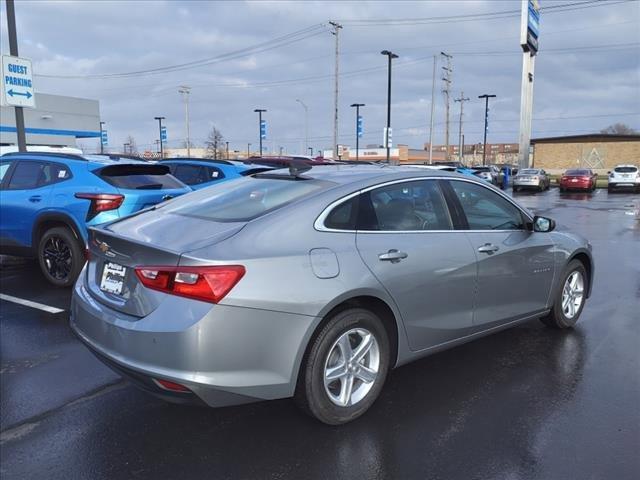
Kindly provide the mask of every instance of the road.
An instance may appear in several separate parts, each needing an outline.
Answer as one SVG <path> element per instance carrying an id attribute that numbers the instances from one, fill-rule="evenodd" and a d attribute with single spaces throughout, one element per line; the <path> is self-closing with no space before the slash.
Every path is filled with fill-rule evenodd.
<path id="1" fill-rule="evenodd" d="M 32 262 L 1 268 L 0 292 L 65 310 L 54 314 L 2 300 L 0 319 L 1 372 L 0 475 L 4 480 L 33 478 L 62 479 L 178 478 L 317 479 L 640 479 L 640 310 L 640 223 L 631 213 L 640 196 L 629 194 L 561 194 L 554 189 L 540 194 L 517 194 L 517 198 L 526 206 L 589 238 L 594 247 L 596 274 L 593 294 L 575 331 L 553 331 L 534 321 L 432 356 L 393 371 L 378 401 L 363 418 L 342 427 L 328 427 L 300 413 L 289 399 L 236 407 L 213 409 L 168 405 L 137 390 L 106 369 L 74 338 L 67 325 L 70 291 L 47 287 Z"/>

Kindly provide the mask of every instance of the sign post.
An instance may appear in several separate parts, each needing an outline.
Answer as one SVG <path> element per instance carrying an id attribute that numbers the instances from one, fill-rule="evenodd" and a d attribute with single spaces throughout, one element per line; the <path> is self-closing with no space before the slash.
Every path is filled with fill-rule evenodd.
<path id="1" fill-rule="evenodd" d="M 521 95 L 520 125 L 519 132 L 519 169 L 530 168 L 530 157 L 529 153 L 532 125 L 533 87 L 534 78 L 535 60 L 538 51 L 539 41 L 539 27 L 540 17 L 538 0 L 522 0 L 521 9 L 521 33 L 520 44 L 523 50 L 523 61 Z"/>

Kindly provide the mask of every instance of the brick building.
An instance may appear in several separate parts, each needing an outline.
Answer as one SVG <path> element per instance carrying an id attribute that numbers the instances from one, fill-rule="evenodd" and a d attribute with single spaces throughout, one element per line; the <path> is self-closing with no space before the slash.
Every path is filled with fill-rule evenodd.
<path id="1" fill-rule="evenodd" d="M 591 168 L 603 175 L 617 164 L 632 164 L 640 166 L 640 135 L 591 134 L 570 136 L 532 139 L 531 143 L 533 147 L 533 157 L 532 162 L 535 167 L 543 168 L 553 173 L 558 173 L 568 168 L 577 167 Z"/>

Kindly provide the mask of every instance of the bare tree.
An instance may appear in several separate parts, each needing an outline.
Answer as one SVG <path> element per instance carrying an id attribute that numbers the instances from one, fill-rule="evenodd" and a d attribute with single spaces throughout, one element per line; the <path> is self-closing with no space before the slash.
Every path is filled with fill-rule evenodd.
<path id="1" fill-rule="evenodd" d="M 606 128 L 601 130 L 600 133 L 605 134 L 630 135 L 634 135 L 639 133 L 637 131 L 625 124 L 621 123 L 616 123 L 611 125 Z"/>
<path id="2" fill-rule="evenodd" d="M 221 132 L 213 125 L 205 143 L 206 147 L 206 154 L 207 158 L 213 158 L 215 159 L 222 158 L 224 149 L 223 147 L 224 143 L 224 138 Z"/>

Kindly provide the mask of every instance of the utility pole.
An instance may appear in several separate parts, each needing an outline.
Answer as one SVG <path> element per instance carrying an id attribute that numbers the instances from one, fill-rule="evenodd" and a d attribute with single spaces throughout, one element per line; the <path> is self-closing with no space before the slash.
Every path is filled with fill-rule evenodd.
<path id="1" fill-rule="evenodd" d="M 259 117 L 259 151 L 260 157 L 262 157 L 263 149 L 263 132 L 262 113 L 268 111 L 265 109 L 254 109 L 254 113 L 258 113 Z"/>
<path id="2" fill-rule="evenodd" d="M 365 104 L 355 103 L 350 106 L 356 108 L 356 161 L 360 160 L 359 159 L 359 139 L 362 134 L 362 130 L 361 129 L 362 125 L 362 121 L 359 112 L 360 107 L 366 106 Z"/>
<path id="3" fill-rule="evenodd" d="M 226 143 L 226 159 L 229 160 L 229 143 L 228 141 L 224 142 Z"/>
<path id="4" fill-rule="evenodd" d="M 391 135 L 391 99 L 392 59 L 398 58 L 398 55 L 388 50 L 384 50 L 380 53 L 388 57 L 388 74 L 387 97 L 387 124 L 385 133 L 384 137 L 386 149 L 386 163 L 389 164 L 390 162 L 390 142 L 389 142 Z"/>
<path id="5" fill-rule="evenodd" d="M 486 151 L 487 141 L 488 119 L 488 114 L 489 110 L 488 105 L 489 98 L 494 98 L 497 96 L 493 94 L 484 94 L 477 97 L 481 99 L 484 98 L 485 100 L 485 111 L 484 134 L 483 158 L 483 167 L 486 163 Z"/>
<path id="6" fill-rule="evenodd" d="M 435 54 L 433 57 L 432 90 L 431 93 L 431 112 L 430 119 L 429 142 L 429 164 L 432 165 L 433 141 L 434 113 L 435 105 L 435 89 L 436 75 L 437 57 Z"/>
<path id="7" fill-rule="evenodd" d="M 248 143 L 247 146 L 247 160 L 250 156 L 250 151 L 251 143 Z"/>
<path id="8" fill-rule="evenodd" d="M 189 157 L 191 157 L 190 150 L 190 136 L 189 113 L 189 96 L 191 87 L 187 86 L 180 86 L 178 92 L 183 95 L 183 99 L 185 103 L 185 115 L 186 133 L 187 155 Z"/>
<path id="9" fill-rule="evenodd" d="M 283 146 L 279 146 L 279 156 L 282 156 L 283 154 Z"/>
<path id="10" fill-rule="evenodd" d="M 343 28 L 342 25 L 336 22 L 330 21 L 329 23 L 333 28 L 332 34 L 335 36 L 335 70 L 334 103 L 334 122 L 333 143 L 334 159 L 338 157 L 338 139 L 339 95 L 339 31 Z"/>
<path id="11" fill-rule="evenodd" d="M 464 159 L 463 150 L 463 108 L 464 102 L 471 100 L 464 97 L 464 93 L 462 91 L 459 99 L 454 99 L 454 102 L 460 102 L 460 106 L 459 129 L 459 160 L 462 164 Z"/>
<path id="12" fill-rule="evenodd" d="M 162 128 L 162 121 L 166 118 L 162 116 L 158 116 L 160 117 L 154 117 L 155 120 L 158 120 L 159 126 L 159 135 L 160 143 L 159 141 L 160 149 L 160 158 L 163 159 L 164 157 L 163 153 Z"/>
<path id="13" fill-rule="evenodd" d="M 10 55 L 17 57 L 19 56 L 18 49 L 16 25 L 14 0 L 6 0 L 6 6 L 7 22 L 9 42 Z M 14 106 L 17 138 L 19 152 L 26 152 L 26 140 L 23 107 Z"/>
<path id="14" fill-rule="evenodd" d="M 100 153 L 103 154 L 104 152 L 103 133 L 104 130 L 103 127 L 106 122 L 102 121 L 99 122 L 100 126 Z"/>
<path id="15" fill-rule="evenodd" d="M 442 78 L 444 85 L 443 92 L 445 95 L 445 149 L 446 147 L 445 155 L 445 159 L 449 161 L 449 138 L 450 116 L 450 89 L 452 81 L 451 79 L 452 71 L 451 62 L 452 56 L 442 51 L 441 55 L 446 59 L 447 65 L 442 67 L 445 72 Z"/>
<path id="16" fill-rule="evenodd" d="M 305 114 L 305 149 L 308 149 L 308 108 L 306 104 L 301 100 L 296 98 L 296 102 L 300 103 L 300 105 L 304 108 Z"/>

